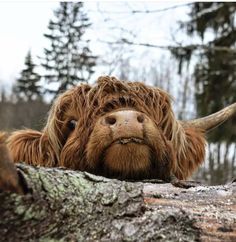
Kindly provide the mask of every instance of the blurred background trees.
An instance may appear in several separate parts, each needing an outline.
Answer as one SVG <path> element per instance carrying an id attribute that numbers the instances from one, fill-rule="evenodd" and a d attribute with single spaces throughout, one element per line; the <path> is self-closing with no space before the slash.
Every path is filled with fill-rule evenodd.
<path id="1" fill-rule="evenodd" d="M 194 67 L 193 78 L 195 85 L 195 95 L 197 116 L 204 116 L 215 112 L 226 106 L 236 102 L 236 51 L 235 47 L 236 41 L 236 21 L 235 23 L 236 4 L 231 2 L 205 2 L 197 3 L 192 4 L 190 11 L 190 20 L 186 22 L 180 22 L 181 29 L 187 33 L 190 37 L 199 36 L 202 42 L 197 45 L 189 45 L 178 47 L 173 49 L 173 53 L 181 65 L 184 62 L 190 62 L 193 55 L 197 54 Z M 208 136 L 209 143 L 208 152 L 208 160 L 207 169 L 202 169 L 201 175 L 211 180 L 212 184 L 220 181 L 218 180 L 232 177 L 236 175 L 235 171 L 236 161 L 236 116 L 213 131 Z M 210 35 L 204 43 L 205 36 L 210 33 Z M 208 173 L 210 167 L 211 174 Z"/>
<path id="2" fill-rule="evenodd" d="M 33 62 L 30 50 L 25 59 L 25 68 L 21 71 L 20 76 L 15 82 L 12 89 L 12 93 L 8 96 L 7 96 L 3 88 L 1 95 L 0 110 L 1 123 L 0 121 L 0 130 L 9 130 L 16 129 L 24 127 L 35 129 L 41 129 L 46 115 L 45 115 L 49 109 L 49 105 L 43 99 L 40 83 L 41 76 L 35 70 L 36 66 Z"/>
<path id="3" fill-rule="evenodd" d="M 88 12 L 85 8 L 86 3 L 77 2 L 62 2 L 54 12 L 54 17 L 49 21 L 48 30 L 44 35 L 49 44 L 44 50 L 43 55 L 39 59 L 41 63 L 37 67 L 34 63 L 30 50 L 25 59 L 25 66 L 16 80 L 10 93 L 4 87 L 0 87 L 0 130 L 11 130 L 26 127 L 40 130 L 43 126 L 51 101 L 60 93 L 81 82 L 91 81 L 91 77 L 95 80 L 101 74 L 114 75 L 122 79 L 138 81 L 142 81 L 149 85 L 155 85 L 169 92 L 174 98 L 174 107 L 176 115 L 179 119 L 188 119 L 208 115 L 236 101 L 236 52 L 235 48 L 236 38 L 235 22 L 236 12 L 236 3 L 228 2 L 197 2 L 184 4 L 189 12 L 188 19 L 175 23 L 177 31 L 171 35 L 172 41 L 160 46 L 157 37 L 157 43 L 150 43 L 144 38 L 137 38 L 138 34 L 142 33 L 139 24 L 144 21 L 143 16 L 134 21 L 135 28 L 129 29 L 126 25 L 119 27 L 117 22 L 125 16 L 131 18 L 136 15 L 142 14 L 147 17 L 151 15 L 151 23 L 159 28 L 158 14 L 164 11 L 174 11 L 178 6 L 174 5 L 163 9 L 133 9 L 135 5 L 127 4 L 126 12 L 103 10 L 97 5 L 97 11 L 101 16 L 104 25 L 109 26 L 108 32 L 114 37 L 104 35 L 102 41 L 91 35 L 86 35 L 95 23 L 90 20 Z M 208 136 L 209 141 L 207 160 L 195 177 L 211 184 L 217 184 L 229 181 L 236 176 L 236 116 L 218 128 Z M 90 48 L 91 40 L 101 43 L 103 55 L 97 57 Z M 99 70 L 97 75 L 93 76 L 95 69 Z M 158 58 L 158 50 L 162 51 Z"/>
<path id="4" fill-rule="evenodd" d="M 46 91 L 57 95 L 79 82 L 87 82 L 93 72 L 93 68 L 97 57 L 93 56 L 89 48 L 89 40 L 84 39 L 83 36 L 86 30 L 91 25 L 87 16 L 83 9 L 83 2 L 61 2 L 59 8 L 54 12 L 55 18 L 49 21 L 48 29 L 48 33 L 43 35 L 50 41 L 50 48 L 44 48 L 44 56 L 42 59 L 42 66 L 46 72 L 44 76 L 46 82 L 56 84 L 56 89 L 47 88 Z"/>
<path id="5" fill-rule="evenodd" d="M 48 29 L 49 33 L 43 35 L 50 41 L 50 47 L 44 49 L 44 57 L 39 58 L 42 62 L 38 69 L 41 68 L 42 76 L 37 73 L 35 69 L 37 68 L 32 59 L 30 50 L 25 59 L 25 68 L 21 71 L 20 76 L 15 82 L 10 95 L 7 95 L 3 87 L 1 91 L 0 110 L 1 123 L 0 121 L 0 130 L 8 130 L 24 128 L 25 127 L 39 130 L 43 127 L 50 104 L 45 97 L 47 93 L 52 94 L 50 98 L 52 100 L 60 93 L 81 82 L 87 82 L 93 72 L 93 68 L 96 63 L 96 57 L 93 56 L 89 48 L 89 40 L 84 39 L 83 35 L 90 26 L 89 19 L 84 11 L 82 2 L 62 2 L 54 12 L 55 18 L 49 21 Z M 56 84 L 52 89 L 48 84 Z"/>
<path id="6" fill-rule="evenodd" d="M 189 21 L 180 23 L 182 29 L 191 37 L 198 35 L 203 42 L 206 34 L 210 32 L 211 36 L 210 40 L 203 44 L 200 43 L 198 48 L 189 45 L 175 48 L 173 53 L 180 62 L 191 60 L 191 56 L 197 52 L 198 56 L 195 66 L 193 75 L 195 83 L 195 90 L 197 114 L 201 116 L 218 111 L 219 109 L 236 101 L 236 70 L 235 66 L 236 58 L 236 52 L 235 48 L 236 40 L 236 28 L 235 20 L 236 4 L 227 2 L 204 2 L 200 3 L 194 3 L 191 8 L 190 15 L 191 17 Z M 236 140 L 236 117 L 227 122 L 222 128 L 224 132 L 220 129 L 214 130 L 209 137 L 214 142 L 222 141 L 231 142 Z"/>
<path id="7" fill-rule="evenodd" d="M 29 51 L 25 59 L 25 67 L 26 68 L 21 71 L 20 76 L 16 81 L 13 87 L 13 92 L 16 97 L 17 101 L 27 101 L 31 102 L 34 100 L 42 100 L 42 94 L 40 88 L 40 83 L 41 76 L 37 73 L 35 71 L 35 64 L 34 64 L 31 56 L 31 52 Z"/>

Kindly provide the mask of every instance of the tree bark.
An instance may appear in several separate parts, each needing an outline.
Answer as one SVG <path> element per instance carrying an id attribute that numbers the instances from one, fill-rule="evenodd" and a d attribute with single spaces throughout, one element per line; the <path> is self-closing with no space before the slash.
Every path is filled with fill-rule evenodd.
<path id="1" fill-rule="evenodd" d="M 0 235 L 1 241 L 189 241 L 236 241 L 236 182 L 223 186 L 209 187 L 199 186 L 188 190 L 174 187 L 170 184 L 160 184 L 148 182 L 128 182 L 96 176 L 85 172 L 73 171 L 56 168 L 50 168 L 34 167 L 18 163 L 17 168 L 24 178 L 28 188 L 28 194 L 22 195 L 6 192 L 0 192 Z"/>

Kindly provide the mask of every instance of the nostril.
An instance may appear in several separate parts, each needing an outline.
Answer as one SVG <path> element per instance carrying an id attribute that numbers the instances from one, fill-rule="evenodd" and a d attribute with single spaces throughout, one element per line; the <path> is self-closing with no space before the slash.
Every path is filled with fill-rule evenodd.
<path id="1" fill-rule="evenodd" d="M 105 119 L 105 123 L 109 125 L 114 125 L 116 122 L 116 118 L 113 116 L 107 116 Z"/>
<path id="2" fill-rule="evenodd" d="M 144 116 L 143 115 L 139 115 L 138 114 L 137 119 L 139 123 L 143 123 L 144 121 Z"/>

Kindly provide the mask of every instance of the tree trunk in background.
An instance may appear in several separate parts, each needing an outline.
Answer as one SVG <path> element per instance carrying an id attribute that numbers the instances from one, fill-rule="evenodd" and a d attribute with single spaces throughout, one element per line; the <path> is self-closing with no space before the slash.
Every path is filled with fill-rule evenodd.
<path id="1" fill-rule="evenodd" d="M 230 166 L 231 170 L 231 176 L 232 178 L 235 173 L 236 175 L 236 171 L 234 174 L 234 170 L 236 166 L 236 144 L 234 144 L 234 150 L 232 159 L 231 164 L 231 168 Z"/>
<path id="2" fill-rule="evenodd" d="M 1 241 L 131 241 L 218 241 L 236 241 L 236 182 L 224 186 L 210 187 L 200 186 L 186 190 L 174 187 L 169 184 L 163 184 L 135 182 L 127 182 L 95 176 L 85 172 L 79 172 L 61 169 L 49 169 L 17 164 L 18 168 L 24 177 L 30 192 L 26 195 L 22 196 L 10 193 L 0 193 L 0 235 Z"/>

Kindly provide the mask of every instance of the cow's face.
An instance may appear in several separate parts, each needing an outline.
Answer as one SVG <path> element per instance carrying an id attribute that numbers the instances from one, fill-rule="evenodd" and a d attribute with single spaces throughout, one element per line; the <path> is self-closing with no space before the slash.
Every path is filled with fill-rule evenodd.
<path id="1" fill-rule="evenodd" d="M 83 86 L 78 87 L 62 96 L 54 106 L 54 110 L 49 118 L 49 123 L 51 119 L 51 135 L 52 143 L 58 143 L 58 156 L 59 164 L 74 169 L 85 170 L 110 177 L 127 178 L 131 179 L 153 177 L 163 179 L 169 174 L 174 162 L 175 156 L 171 143 L 165 133 L 172 126 L 168 121 L 168 116 L 172 115 L 169 98 L 167 94 L 158 89 L 148 87 L 140 83 L 126 83 L 116 80 L 106 80 L 102 79 L 95 87 Z M 55 134 L 54 141 L 52 133 Z"/>
<path id="2" fill-rule="evenodd" d="M 128 108 L 121 108 L 108 113 L 98 118 L 92 131 L 86 148 L 87 161 L 90 167 L 99 174 L 105 175 L 111 177 L 130 178 L 134 179 L 138 178 L 157 177 L 164 180 L 169 174 L 174 157 L 173 150 L 170 143 L 163 134 L 163 132 L 147 114 L 127 107 Z"/>

